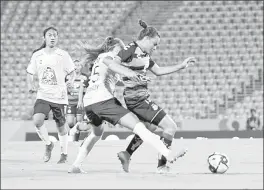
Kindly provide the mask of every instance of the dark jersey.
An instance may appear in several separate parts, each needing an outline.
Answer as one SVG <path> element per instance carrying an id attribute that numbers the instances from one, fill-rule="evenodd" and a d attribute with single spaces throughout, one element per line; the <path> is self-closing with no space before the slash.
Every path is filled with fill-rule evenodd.
<path id="1" fill-rule="evenodd" d="M 150 69 L 155 63 L 150 57 L 148 53 L 143 52 L 136 42 L 132 42 L 124 49 L 119 52 L 116 58 L 120 58 L 121 62 L 122 65 L 133 70 L 134 71 L 139 73 L 140 74 L 145 76 L 146 74 L 147 69 Z M 147 81 L 141 81 L 137 82 L 130 79 L 126 77 L 123 77 L 123 82 L 125 86 L 124 95 L 125 99 L 134 99 L 138 101 L 142 99 L 148 98 L 149 96 L 147 85 Z"/>
<path id="2" fill-rule="evenodd" d="M 69 105 L 76 105 L 78 103 L 78 99 L 79 93 L 80 85 L 83 85 L 84 87 L 83 95 L 84 94 L 85 94 L 87 86 L 88 88 L 89 79 L 88 75 L 83 73 L 80 74 L 82 75 L 76 76 L 76 77 L 74 81 L 73 86 L 72 88 L 68 89 L 68 93 L 67 91 L 68 97 Z M 65 82 L 69 81 L 68 80 L 68 74 L 65 79 Z"/>

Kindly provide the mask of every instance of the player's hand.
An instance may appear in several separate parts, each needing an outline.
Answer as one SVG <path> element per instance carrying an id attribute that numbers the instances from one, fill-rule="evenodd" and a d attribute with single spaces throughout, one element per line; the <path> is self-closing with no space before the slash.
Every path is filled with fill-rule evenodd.
<path id="1" fill-rule="evenodd" d="M 36 93 L 37 91 L 36 87 L 34 86 L 29 86 L 29 93 Z"/>
<path id="2" fill-rule="evenodd" d="M 150 77 L 140 74 L 138 74 L 138 76 L 142 82 L 150 82 L 151 81 Z"/>
<path id="3" fill-rule="evenodd" d="M 139 77 L 139 74 L 137 72 L 130 70 L 132 71 L 127 72 L 126 75 L 126 76 L 132 80 L 137 81 L 135 82 L 141 81 Z"/>
<path id="4" fill-rule="evenodd" d="M 193 65 L 196 61 L 197 60 L 193 57 L 189 57 L 185 59 L 181 64 L 183 68 L 187 68 L 189 65 Z"/>
<path id="5" fill-rule="evenodd" d="M 77 108 L 83 109 L 84 107 L 83 102 L 82 101 L 78 101 L 77 106 Z"/>

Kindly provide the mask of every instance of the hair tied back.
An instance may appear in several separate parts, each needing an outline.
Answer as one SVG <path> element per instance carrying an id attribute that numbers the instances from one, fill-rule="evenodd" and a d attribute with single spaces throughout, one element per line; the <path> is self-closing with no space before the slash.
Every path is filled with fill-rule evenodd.
<path id="1" fill-rule="evenodd" d="M 146 23 L 145 21 L 144 23 L 144 21 L 140 19 L 139 21 L 139 25 L 145 29 L 148 27 Z"/>

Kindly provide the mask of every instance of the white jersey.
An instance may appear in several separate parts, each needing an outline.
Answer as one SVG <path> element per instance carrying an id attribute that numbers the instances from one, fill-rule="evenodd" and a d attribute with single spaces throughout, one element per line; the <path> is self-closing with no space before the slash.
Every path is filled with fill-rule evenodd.
<path id="1" fill-rule="evenodd" d="M 67 88 L 65 81 L 65 76 L 75 70 L 74 64 L 69 54 L 65 51 L 61 49 L 57 48 L 52 54 L 48 54 L 42 49 L 34 53 L 27 68 L 27 72 L 33 75 L 37 75 L 39 80 L 39 87 L 37 91 L 37 99 L 42 99 L 51 102 L 61 104 L 68 104 Z"/>
<path id="2" fill-rule="evenodd" d="M 111 52 L 107 52 L 109 53 L 104 53 L 99 55 L 97 59 L 95 60 L 94 64 L 90 78 L 89 85 L 86 91 L 86 93 L 83 99 L 84 106 L 92 105 L 93 104 L 110 99 L 114 97 L 114 95 L 116 84 L 120 78 L 118 74 L 109 69 L 103 62 L 103 58 L 109 57 L 113 58 L 117 55 Z"/>

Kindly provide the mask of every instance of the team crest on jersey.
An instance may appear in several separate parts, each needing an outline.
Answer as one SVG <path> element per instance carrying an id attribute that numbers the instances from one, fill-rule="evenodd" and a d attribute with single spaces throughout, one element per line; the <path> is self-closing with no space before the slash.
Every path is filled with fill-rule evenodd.
<path id="1" fill-rule="evenodd" d="M 151 105 L 154 111 L 158 110 L 158 106 L 156 104 L 152 103 Z"/>

